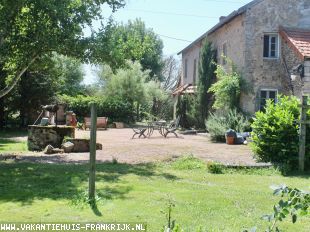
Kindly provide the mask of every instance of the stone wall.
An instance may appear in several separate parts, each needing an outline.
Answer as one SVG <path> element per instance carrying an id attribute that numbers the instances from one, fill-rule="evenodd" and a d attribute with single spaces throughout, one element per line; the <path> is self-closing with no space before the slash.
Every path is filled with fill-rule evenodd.
<path id="1" fill-rule="evenodd" d="M 66 126 L 40 126 L 32 125 L 28 127 L 28 150 L 33 151 L 42 151 L 47 145 L 51 145 L 56 148 L 60 148 L 63 140 L 66 137 L 74 138 L 75 136 L 75 129 L 74 127 Z"/>
<path id="2" fill-rule="evenodd" d="M 242 108 L 250 112 L 255 112 L 259 106 L 259 91 L 262 89 L 277 89 L 280 93 L 287 94 L 291 94 L 289 84 L 289 78 L 283 62 L 282 55 L 285 55 L 283 49 L 283 45 L 279 36 L 281 47 L 278 59 L 273 59 L 263 58 L 263 39 L 265 33 L 278 33 L 279 26 L 290 27 L 309 27 L 310 19 L 307 13 L 310 9 L 309 0 L 281 0 L 281 4 L 275 0 L 266 0 L 254 6 L 246 12 L 245 23 L 246 50 L 245 57 L 245 68 L 244 77 L 253 85 L 253 93 L 247 96 L 241 100 Z M 290 54 L 289 60 L 294 60 Z M 294 59 L 298 59 L 296 55 Z"/>
<path id="3" fill-rule="evenodd" d="M 182 53 L 182 76 L 181 83 L 182 85 L 189 84 L 196 84 L 198 80 L 198 73 L 199 57 L 201 46 L 201 42 L 199 42 L 191 47 L 191 48 Z M 186 78 L 185 71 L 185 62 L 187 59 L 187 76 Z M 194 72 L 194 60 L 196 60 L 196 72 Z M 196 73 L 196 81 L 194 81 L 194 73 Z"/>
<path id="4" fill-rule="evenodd" d="M 282 40 L 278 30 L 280 26 L 287 27 L 310 28 L 310 0 L 265 0 L 259 2 L 250 8 L 244 13 L 238 16 L 208 36 L 208 38 L 218 50 L 218 60 L 221 65 L 223 60 L 220 57 L 223 52 L 223 44 L 226 43 L 227 49 L 227 55 L 234 63 L 251 88 L 248 94 L 243 93 L 241 96 L 241 106 L 243 110 L 248 112 L 253 113 L 259 109 L 259 98 L 260 90 L 265 89 L 274 89 L 283 94 L 292 94 L 293 91 L 296 96 L 301 96 L 301 89 L 302 83 L 298 82 L 291 83 L 288 71 L 293 67 L 303 62 L 298 57 Z M 183 75 L 182 84 L 193 83 L 193 63 L 194 59 L 198 60 L 201 43 L 197 43 L 182 53 L 182 59 Z M 263 57 L 264 33 L 274 33 L 279 35 L 279 54 L 278 58 L 272 59 Z M 185 59 L 188 59 L 188 77 L 184 79 Z M 310 89 L 310 82 L 303 87 Z"/>
<path id="5" fill-rule="evenodd" d="M 244 58 L 245 50 L 245 40 L 244 15 L 239 15 L 228 23 L 224 25 L 213 33 L 208 36 L 208 40 L 211 41 L 218 54 L 218 63 L 222 65 L 227 68 L 229 68 L 229 66 L 223 62 L 223 45 L 226 44 L 227 57 L 232 60 L 242 74 L 244 72 L 245 62 L 245 56 Z"/>
<path id="6" fill-rule="evenodd" d="M 309 95 L 310 93 L 310 58 L 307 58 L 304 63 L 304 84 L 302 92 Z"/>

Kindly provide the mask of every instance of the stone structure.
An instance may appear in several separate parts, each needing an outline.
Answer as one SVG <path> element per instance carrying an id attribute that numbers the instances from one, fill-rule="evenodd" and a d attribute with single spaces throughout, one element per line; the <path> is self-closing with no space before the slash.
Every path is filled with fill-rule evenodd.
<path id="1" fill-rule="evenodd" d="M 70 152 L 76 152 L 74 153 L 83 152 L 89 152 L 90 150 L 90 139 L 75 139 L 68 138 L 70 139 L 66 139 L 66 143 L 71 143 L 73 144 L 72 149 Z M 98 143 L 96 143 L 96 150 L 102 150 L 102 144 Z M 64 144 L 62 146 L 64 149 Z M 66 153 L 66 150 L 65 151 Z"/>
<path id="2" fill-rule="evenodd" d="M 64 138 L 67 137 L 74 138 L 75 136 L 75 129 L 74 127 L 66 126 L 42 126 L 32 125 L 28 127 L 28 149 L 31 151 L 43 151 L 44 149 L 47 145 L 51 145 L 55 148 L 60 148 Z"/>
<path id="3" fill-rule="evenodd" d="M 292 94 L 299 96 L 304 92 L 310 92 L 310 84 L 307 83 L 307 76 L 309 72 L 309 59 L 308 54 L 295 44 L 290 42 L 290 32 L 294 30 L 306 35 L 303 39 L 309 49 L 310 43 L 310 17 L 310 0 L 254 0 L 226 17 L 221 17 L 220 22 L 180 52 L 182 55 L 182 78 L 179 85 L 191 84 L 195 85 L 198 78 L 198 70 L 199 52 L 203 42 L 207 38 L 218 52 L 218 63 L 227 68 L 229 68 L 221 54 L 231 59 L 237 67 L 242 76 L 252 85 L 253 92 L 249 94 L 242 94 L 240 103 L 243 110 L 253 113 L 261 108 L 265 103 L 266 99 L 274 98 L 276 100 L 277 93 L 288 94 Z M 304 68 L 304 79 L 300 79 L 293 83 L 290 78 L 293 68 L 301 64 Z M 300 38 L 295 36 L 292 40 Z"/>

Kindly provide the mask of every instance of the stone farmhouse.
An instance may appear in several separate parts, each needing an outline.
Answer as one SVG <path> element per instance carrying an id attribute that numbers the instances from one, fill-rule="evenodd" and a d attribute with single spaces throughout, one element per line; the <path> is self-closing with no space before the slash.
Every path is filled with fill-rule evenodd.
<path id="1" fill-rule="evenodd" d="M 241 94 L 240 104 L 243 110 L 252 113 L 261 109 L 265 106 L 266 99 L 273 99 L 277 102 L 277 95 L 280 94 L 302 96 L 300 95 L 310 93 L 310 0 L 254 0 L 225 17 L 221 17 L 219 23 L 212 28 L 180 52 L 182 55 L 182 75 L 179 86 L 173 94 L 181 94 L 185 92 L 194 92 L 198 79 L 198 73 L 199 53 L 204 40 L 207 39 L 212 43 L 218 54 L 218 63 L 228 69 L 228 65 L 223 56 L 225 56 L 232 60 L 237 67 L 243 78 L 247 80 L 252 87 L 251 93 Z"/>

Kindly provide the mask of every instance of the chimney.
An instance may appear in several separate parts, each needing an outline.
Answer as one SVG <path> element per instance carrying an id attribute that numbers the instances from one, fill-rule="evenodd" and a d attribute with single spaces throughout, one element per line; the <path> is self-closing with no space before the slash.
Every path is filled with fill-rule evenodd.
<path id="1" fill-rule="evenodd" d="M 220 23 L 221 22 L 227 17 L 225 16 L 221 16 L 219 19 Z"/>

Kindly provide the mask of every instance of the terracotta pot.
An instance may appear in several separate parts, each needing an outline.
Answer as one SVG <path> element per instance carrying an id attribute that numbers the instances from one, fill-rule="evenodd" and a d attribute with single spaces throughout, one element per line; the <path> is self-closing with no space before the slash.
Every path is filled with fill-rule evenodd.
<path id="1" fill-rule="evenodd" d="M 236 138 L 228 136 L 226 138 L 226 143 L 229 145 L 234 145 L 234 139 Z"/>

